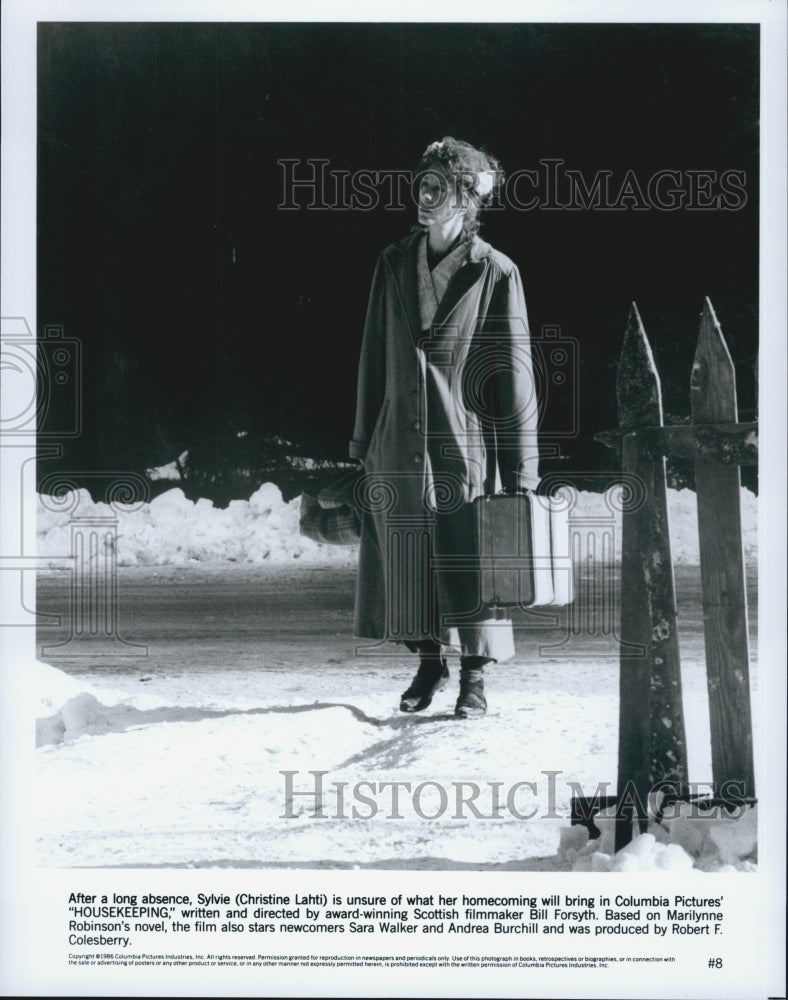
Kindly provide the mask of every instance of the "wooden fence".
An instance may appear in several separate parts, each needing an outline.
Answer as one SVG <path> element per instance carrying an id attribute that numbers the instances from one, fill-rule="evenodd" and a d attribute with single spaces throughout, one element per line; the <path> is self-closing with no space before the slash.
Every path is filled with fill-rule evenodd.
<path id="1" fill-rule="evenodd" d="M 740 507 L 740 465 L 757 464 L 757 423 L 738 423 L 734 367 L 710 301 L 705 299 L 690 383 L 692 423 L 664 427 L 659 376 L 636 305 L 631 306 L 617 377 L 618 430 L 598 435 L 605 444 L 621 446 L 622 471 L 641 485 L 625 500 L 622 521 L 620 702 L 615 850 L 630 842 L 635 821 L 645 831 L 648 807 L 661 788 L 666 802 L 690 798 L 675 597 L 667 507 L 665 455 L 694 459 L 695 470 L 713 777 L 716 801 L 729 806 L 754 801 L 755 791 L 750 703 L 747 610 Z M 611 801 L 594 803 L 592 812 Z"/>

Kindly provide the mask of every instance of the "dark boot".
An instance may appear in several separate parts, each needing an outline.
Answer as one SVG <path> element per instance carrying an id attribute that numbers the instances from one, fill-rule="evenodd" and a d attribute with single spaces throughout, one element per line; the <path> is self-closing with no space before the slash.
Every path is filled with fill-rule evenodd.
<path id="1" fill-rule="evenodd" d="M 482 657 L 469 657 L 461 657 L 460 693 L 455 708 L 455 715 L 460 718 L 473 718 L 483 716 L 488 708 L 484 692 L 483 666 L 490 661 Z"/>
<path id="2" fill-rule="evenodd" d="M 421 655 L 419 668 L 411 684 L 401 697 L 400 706 L 400 711 L 410 713 L 422 711 L 429 706 L 435 693 L 445 686 L 449 678 L 449 673 L 445 659 L 438 654 Z"/>

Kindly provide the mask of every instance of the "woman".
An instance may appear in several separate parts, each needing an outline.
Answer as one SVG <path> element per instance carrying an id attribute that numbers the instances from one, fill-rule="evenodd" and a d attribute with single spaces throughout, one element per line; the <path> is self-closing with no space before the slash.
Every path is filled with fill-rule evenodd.
<path id="1" fill-rule="evenodd" d="M 538 485 L 537 415 L 525 305 L 519 271 L 512 261 L 478 237 L 480 211 L 491 203 L 501 167 L 491 156 L 451 136 L 428 145 L 417 168 L 419 227 L 381 253 L 374 273 L 360 358 L 356 421 L 349 454 L 363 463 L 365 475 L 357 495 L 362 520 L 354 631 L 357 637 L 401 642 L 420 656 L 418 671 L 399 702 L 402 712 L 423 711 L 450 677 L 444 653 L 452 647 L 460 651 L 460 690 L 455 715 L 467 719 L 487 712 L 482 670 L 488 662 L 508 660 L 514 653 L 512 624 L 481 603 L 474 499 L 487 493 L 533 489 Z"/>

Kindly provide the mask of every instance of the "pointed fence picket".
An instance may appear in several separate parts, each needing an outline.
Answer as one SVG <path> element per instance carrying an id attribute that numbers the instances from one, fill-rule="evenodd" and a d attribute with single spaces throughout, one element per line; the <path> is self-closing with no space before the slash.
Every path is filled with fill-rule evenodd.
<path id="1" fill-rule="evenodd" d="M 695 468 L 708 692 L 710 704 L 712 771 L 715 786 L 724 797 L 726 782 L 741 782 L 743 795 L 754 796 L 754 780 L 749 676 L 747 599 L 746 594 L 740 508 L 740 473 L 738 465 L 698 454 L 695 459 Z M 692 371 L 691 392 L 692 420 L 695 425 L 736 426 L 738 418 L 734 367 L 711 303 L 706 298 L 701 320 L 700 332 Z"/>
<path id="2" fill-rule="evenodd" d="M 654 361 L 637 308 L 633 302 L 622 350 L 617 383 L 618 422 L 624 434 L 622 445 L 622 472 L 642 487 L 625 496 L 622 518 L 622 599 L 621 606 L 620 721 L 618 758 L 619 762 L 617 839 L 631 828 L 633 817 L 645 829 L 649 793 L 664 782 L 673 784 L 683 795 L 688 780 L 673 572 L 667 512 L 667 489 L 664 456 L 653 454 L 638 435 L 638 429 L 663 426 L 661 387 Z"/>
<path id="3" fill-rule="evenodd" d="M 627 491 L 622 518 L 621 631 L 618 784 L 616 799 L 573 800 L 573 820 L 593 828 L 593 812 L 616 802 L 616 851 L 632 840 L 634 822 L 645 831 L 649 807 L 658 811 L 669 802 L 690 799 L 673 574 L 666 496 L 665 455 L 694 458 L 695 467 L 714 795 L 707 803 L 735 807 L 755 801 L 749 674 L 747 611 L 740 506 L 740 465 L 757 464 L 757 424 L 738 423 L 734 368 L 710 300 L 705 299 L 691 380 L 691 424 L 663 426 L 660 379 L 636 305 L 631 306 L 617 377 L 618 430 L 597 435 L 607 445 L 620 447 L 625 481 L 638 483 L 640 488 Z"/>

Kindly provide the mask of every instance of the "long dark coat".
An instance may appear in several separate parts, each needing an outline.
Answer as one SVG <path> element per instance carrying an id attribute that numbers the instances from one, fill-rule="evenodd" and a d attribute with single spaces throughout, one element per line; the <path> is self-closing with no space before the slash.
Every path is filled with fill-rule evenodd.
<path id="1" fill-rule="evenodd" d="M 476 236 L 470 241 L 467 261 L 453 275 L 429 330 L 421 330 L 417 269 L 418 241 L 427 236 L 420 229 L 382 251 L 374 273 L 360 357 L 356 420 L 349 455 L 362 461 L 366 474 L 357 497 L 363 510 L 354 630 L 358 637 L 414 643 L 429 637 L 460 647 L 463 653 L 504 660 L 512 655 L 511 624 L 493 621 L 492 611 L 480 603 L 473 499 L 498 487 L 532 489 L 538 484 L 537 407 L 525 303 L 519 271 L 512 261 Z"/>

